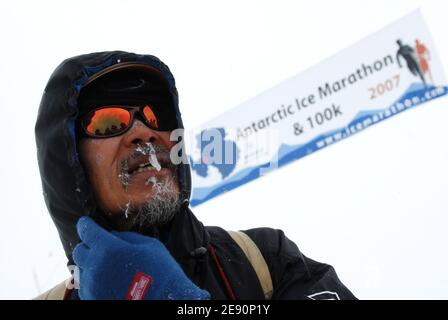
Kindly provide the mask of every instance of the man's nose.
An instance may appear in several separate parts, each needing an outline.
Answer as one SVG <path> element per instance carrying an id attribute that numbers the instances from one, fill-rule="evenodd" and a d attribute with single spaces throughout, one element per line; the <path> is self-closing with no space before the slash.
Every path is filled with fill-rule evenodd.
<path id="1" fill-rule="evenodd" d="M 157 131 L 151 129 L 142 122 L 140 120 L 136 119 L 132 125 L 128 132 L 126 132 L 123 138 L 123 142 L 125 146 L 131 148 L 136 146 L 142 144 L 149 142 L 153 143 L 159 141 L 160 137 Z"/>

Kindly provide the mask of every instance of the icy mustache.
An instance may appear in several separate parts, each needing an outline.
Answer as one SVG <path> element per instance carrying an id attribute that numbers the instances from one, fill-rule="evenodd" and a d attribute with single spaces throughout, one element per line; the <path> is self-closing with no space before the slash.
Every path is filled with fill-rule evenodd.
<path id="1" fill-rule="evenodd" d="M 118 176 L 125 190 L 129 184 L 130 177 L 129 168 L 129 160 L 134 159 L 144 156 L 148 156 L 148 161 L 152 167 L 159 171 L 163 168 L 162 167 L 157 158 L 157 154 L 161 155 L 169 160 L 169 150 L 168 150 L 158 145 L 147 142 L 146 143 L 138 145 L 135 150 L 131 153 L 129 157 L 121 162 L 120 172 Z M 173 169 L 174 165 L 170 160 L 167 164 L 167 169 Z"/>

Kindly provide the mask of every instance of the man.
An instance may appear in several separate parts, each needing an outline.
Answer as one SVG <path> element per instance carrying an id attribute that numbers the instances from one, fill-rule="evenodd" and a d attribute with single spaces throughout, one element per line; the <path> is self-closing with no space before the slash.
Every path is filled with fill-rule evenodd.
<path id="1" fill-rule="evenodd" d="M 65 290 L 64 299 L 334 299 L 353 299 L 351 292 L 342 284 L 331 266 L 316 262 L 303 256 L 295 244 L 280 231 L 267 228 L 252 229 L 238 235 L 247 244 L 254 244 L 249 251 L 229 233 L 219 227 L 204 227 L 188 208 L 191 185 L 189 164 L 182 148 L 182 136 L 173 142 L 169 135 L 183 128 L 174 78 L 166 65 L 154 56 L 115 51 L 88 54 L 68 59 L 57 68 L 49 80 L 42 99 L 36 125 L 36 136 L 39 165 L 46 204 L 58 230 L 70 265 L 76 264 L 79 269 L 79 289 Z M 258 250 L 259 255 L 247 254 Z M 172 161 L 177 157 L 184 161 Z"/>

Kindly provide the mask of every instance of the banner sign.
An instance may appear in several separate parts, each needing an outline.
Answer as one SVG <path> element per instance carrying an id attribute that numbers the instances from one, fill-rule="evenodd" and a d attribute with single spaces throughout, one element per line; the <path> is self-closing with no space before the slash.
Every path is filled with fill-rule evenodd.
<path id="1" fill-rule="evenodd" d="M 446 94 L 447 88 L 442 67 L 421 13 L 416 11 L 306 71 L 284 82 L 227 112 L 190 133 L 186 138 L 190 138 L 189 150 L 193 184 L 191 204 L 196 205 L 257 178 L 266 173 L 348 137 L 395 115 Z"/>

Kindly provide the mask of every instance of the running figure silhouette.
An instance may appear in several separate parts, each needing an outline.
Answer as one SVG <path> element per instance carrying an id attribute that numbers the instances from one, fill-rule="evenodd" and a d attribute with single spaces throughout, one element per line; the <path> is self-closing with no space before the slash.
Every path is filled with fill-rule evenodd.
<path id="1" fill-rule="evenodd" d="M 408 45 L 404 45 L 401 40 L 397 40 L 396 43 L 398 44 L 399 48 L 397 52 L 396 57 L 399 67 L 401 68 L 400 56 L 404 58 L 407 64 L 407 66 L 411 73 L 416 76 L 418 75 L 422 81 L 426 89 L 426 82 L 423 74 L 420 68 L 419 64 L 415 55 L 415 51 L 412 47 Z"/>

